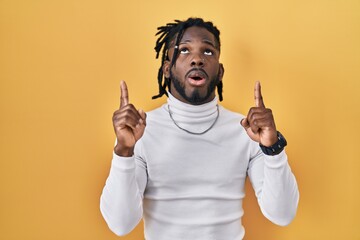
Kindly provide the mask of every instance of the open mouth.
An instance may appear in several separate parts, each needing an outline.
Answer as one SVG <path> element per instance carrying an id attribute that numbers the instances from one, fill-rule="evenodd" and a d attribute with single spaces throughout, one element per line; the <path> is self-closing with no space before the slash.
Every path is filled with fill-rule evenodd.
<path id="1" fill-rule="evenodd" d="M 205 84 L 207 78 L 206 73 L 200 70 L 193 70 L 188 74 L 187 78 L 190 84 L 194 86 L 201 86 Z"/>
<path id="2" fill-rule="evenodd" d="M 203 79 L 204 78 L 200 77 L 196 76 L 197 77 L 191 77 L 191 79 L 193 79 L 195 81 L 199 81 Z"/>

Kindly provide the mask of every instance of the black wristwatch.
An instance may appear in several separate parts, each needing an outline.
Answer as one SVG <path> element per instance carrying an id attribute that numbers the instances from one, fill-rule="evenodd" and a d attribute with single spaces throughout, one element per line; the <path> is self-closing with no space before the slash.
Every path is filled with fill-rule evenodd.
<path id="1" fill-rule="evenodd" d="M 268 147 L 264 146 L 261 144 L 259 144 L 261 149 L 262 150 L 264 154 L 273 156 L 278 154 L 282 152 L 284 148 L 287 144 L 287 142 L 283 135 L 278 131 L 277 130 L 277 135 L 278 141 L 274 144 L 273 145 Z"/>

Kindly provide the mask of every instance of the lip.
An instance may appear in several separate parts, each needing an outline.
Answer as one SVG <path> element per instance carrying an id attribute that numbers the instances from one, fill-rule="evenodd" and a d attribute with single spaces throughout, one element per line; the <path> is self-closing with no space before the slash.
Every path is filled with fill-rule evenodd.
<path id="1" fill-rule="evenodd" d="M 200 87 L 204 85 L 205 85 L 206 82 L 208 78 L 208 76 L 204 70 L 202 69 L 192 69 L 186 74 L 186 78 L 190 84 L 191 85 L 196 87 Z"/>

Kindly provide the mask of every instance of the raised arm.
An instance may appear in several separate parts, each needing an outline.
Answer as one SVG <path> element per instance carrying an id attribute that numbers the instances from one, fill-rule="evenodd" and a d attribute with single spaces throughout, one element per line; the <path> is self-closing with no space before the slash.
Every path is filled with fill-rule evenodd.
<path id="1" fill-rule="evenodd" d="M 114 149 L 113 157 L 110 172 L 101 196 L 100 203 L 100 209 L 102 214 L 110 229 L 116 234 L 121 236 L 130 232 L 139 222 L 142 217 L 142 202 L 143 194 L 147 180 L 146 165 L 139 155 L 134 155 L 135 144 L 143 135 L 146 124 L 146 114 L 141 110 L 137 110 L 133 105 L 129 103 L 129 97 L 126 83 L 122 80 L 121 88 L 120 108 L 114 112 L 113 119 L 113 125 L 117 140 Z"/>
<path id="2" fill-rule="evenodd" d="M 295 216 L 297 210 L 299 195 L 297 183 L 288 163 L 287 155 L 283 149 L 286 144 L 286 142 L 281 134 L 277 132 L 274 118 L 270 109 L 266 108 L 262 96 L 260 83 L 256 82 L 254 91 L 255 101 L 255 106 L 250 109 L 247 117 L 242 120 L 241 124 L 245 129 L 250 138 L 256 142 L 252 147 L 253 158 L 251 160 L 249 165 L 248 174 L 258 200 L 262 212 L 268 219 L 276 224 L 284 226 L 290 223 Z"/>

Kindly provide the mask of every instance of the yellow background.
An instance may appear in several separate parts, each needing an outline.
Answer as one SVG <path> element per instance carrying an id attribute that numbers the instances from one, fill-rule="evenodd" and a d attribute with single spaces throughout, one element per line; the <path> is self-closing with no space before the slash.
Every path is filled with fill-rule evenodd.
<path id="1" fill-rule="evenodd" d="M 157 92 L 156 76 L 160 61 L 154 59 L 155 28 L 175 19 L 185 19 L 190 16 L 197 16 L 213 21 L 220 28 L 223 45 L 221 59 L 225 66 L 223 106 L 245 114 L 253 104 L 253 84 L 261 79 L 265 104 L 273 110 L 278 128 L 286 137 L 289 143 L 287 150 L 292 168 L 297 178 L 301 195 L 297 218 L 286 228 L 273 225 L 261 215 L 251 189 L 247 182 L 247 197 L 244 204 L 246 239 L 284 240 L 331 239 L 360 239 L 360 140 L 360 2 L 356 0 L 341 0 L 205 1 L 115 1 L 80 0 L 76 1 L 14 0 L 0 0 L 0 220 L 0 239 L 54 240 L 75 239 L 143 239 L 141 225 L 128 236 L 119 238 L 109 231 L 99 212 L 99 198 L 109 170 L 114 139 L 111 120 L 112 114 L 119 104 L 119 83 L 122 79 L 127 81 L 130 92 L 130 102 L 147 111 L 163 103 L 166 99 L 150 100 Z"/>

